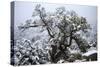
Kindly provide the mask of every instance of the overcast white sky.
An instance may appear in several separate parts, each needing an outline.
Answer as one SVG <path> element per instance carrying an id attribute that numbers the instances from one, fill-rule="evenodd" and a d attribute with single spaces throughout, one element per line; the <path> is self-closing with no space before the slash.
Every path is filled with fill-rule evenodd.
<path id="1" fill-rule="evenodd" d="M 96 25 L 97 23 L 97 7 L 95 6 L 91 6 L 79 5 L 75 5 L 61 4 L 55 4 L 41 3 L 26 2 L 21 1 L 23 2 L 16 1 L 15 4 L 15 24 L 19 25 L 19 23 L 24 23 L 26 20 L 31 18 L 34 8 L 36 5 L 37 4 L 41 4 L 41 6 L 43 6 L 46 10 L 47 11 L 52 12 L 50 11 L 55 11 L 56 8 L 61 7 L 65 7 L 67 11 L 68 10 L 74 10 L 77 14 L 78 12 L 78 15 L 85 17 L 86 17 L 87 21 L 92 25 Z"/>

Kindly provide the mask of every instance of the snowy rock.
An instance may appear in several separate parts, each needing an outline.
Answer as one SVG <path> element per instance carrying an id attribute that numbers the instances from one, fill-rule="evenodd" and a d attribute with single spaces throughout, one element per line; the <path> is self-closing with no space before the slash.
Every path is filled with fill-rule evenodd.
<path id="1" fill-rule="evenodd" d="M 97 51 L 96 50 L 92 50 L 87 52 L 83 54 L 81 55 L 83 56 L 89 56 L 95 53 L 97 53 Z"/>
<path id="2" fill-rule="evenodd" d="M 58 63 L 64 63 L 65 60 L 62 59 L 57 62 Z"/>

